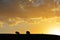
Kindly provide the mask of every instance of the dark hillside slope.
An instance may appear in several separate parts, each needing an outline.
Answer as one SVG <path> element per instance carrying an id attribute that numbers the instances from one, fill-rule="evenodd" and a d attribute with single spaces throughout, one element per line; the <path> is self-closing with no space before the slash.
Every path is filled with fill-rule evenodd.
<path id="1" fill-rule="evenodd" d="M 5 40 L 10 40 L 8 39 L 13 40 L 60 40 L 60 36 L 47 34 L 0 34 L 0 40 L 4 39 Z"/>

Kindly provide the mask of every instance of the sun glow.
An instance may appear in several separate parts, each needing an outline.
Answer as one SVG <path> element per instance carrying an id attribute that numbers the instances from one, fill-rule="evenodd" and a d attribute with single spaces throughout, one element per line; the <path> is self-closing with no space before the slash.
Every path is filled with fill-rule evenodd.
<path id="1" fill-rule="evenodd" d="M 56 35 L 60 35 L 60 30 L 58 29 L 53 29 L 51 32 L 51 33 Z"/>
<path id="2" fill-rule="evenodd" d="M 48 34 L 59 35 L 60 35 L 60 28 L 59 30 L 60 25 L 54 25 L 56 26 L 51 26 L 50 31 L 49 30 Z"/>

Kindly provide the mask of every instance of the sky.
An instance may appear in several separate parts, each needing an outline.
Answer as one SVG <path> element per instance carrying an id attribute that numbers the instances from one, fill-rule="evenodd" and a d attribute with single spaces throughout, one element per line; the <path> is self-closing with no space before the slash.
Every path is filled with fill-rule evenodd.
<path id="1" fill-rule="evenodd" d="M 40 33 L 46 34 L 51 33 L 51 30 L 55 30 L 57 26 L 57 29 L 60 28 L 60 0 L 0 0 L 0 33 L 16 33 L 14 32 L 18 31 L 24 34 L 26 31 L 29 31 L 33 34 L 37 34 L 35 33 L 42 34 Z M 53 32 L 52 34 L 54 34 Z M 55 27 L 55 25 L 56 25 L 56 26 Z M 59 29 L 59 31 L 60 31 L 60 30 Z"/>

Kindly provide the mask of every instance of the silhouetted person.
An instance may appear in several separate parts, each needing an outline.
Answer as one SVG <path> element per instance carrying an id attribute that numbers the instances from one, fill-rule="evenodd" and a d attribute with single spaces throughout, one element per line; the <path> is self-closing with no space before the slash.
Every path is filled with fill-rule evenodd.
<path id="1" fill-rule="evenodd" d="M 28 31 L 26 31 L 26 34 L 30 34 L 30 32 Z"/>
<path id="2" fill-rule="evenodd" d="M 14 33 L 19 34 L 21 34 L 17 31 Z"/>
<path id="3" fill-rule="evenodd" d="M 31 40 L 30 33 L 29 31 L 26 31 L 26 40 Z"/>
<path id="4" fill-rule="evenodd" d="M 19 40 L 19 39 L 22 40 L 23 38 L 23 36 L 22 38 L 20 34 L 17 30 L 15 33 L 16 33 L 16 39 Z"/>

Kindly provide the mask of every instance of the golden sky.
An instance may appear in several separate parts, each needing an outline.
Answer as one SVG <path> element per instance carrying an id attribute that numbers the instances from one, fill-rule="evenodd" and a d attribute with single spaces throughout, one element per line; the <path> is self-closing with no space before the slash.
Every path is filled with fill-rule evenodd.
<path id="1" fill-rule="evenodd" d="M 42 34 L 43 33 L 43 34 L 53 34 L 56 33 L 56 34 L 59 34 L 59 32 L 58 31 L 60 31 L 59 29 L 60 29 L 60 0 L 2 0 L 0 1 L 0 33 L 15 33 L 15 31 L 19 31 L 20 33 L 25 33 L 26 31 L 30 31 L 31 32 L 31 34 L 36 34 L 37 33 L 37 34 Z M 56 30 L 54 31 L 54 30 Z M 57 31 L 55 32 L 55 31 Z M 58 30 L 57 30 L 58 29 Z M 52 32 L 51 32 L 52 31 Z M 58 33 L 57 32 L 58 32 Z"/>

